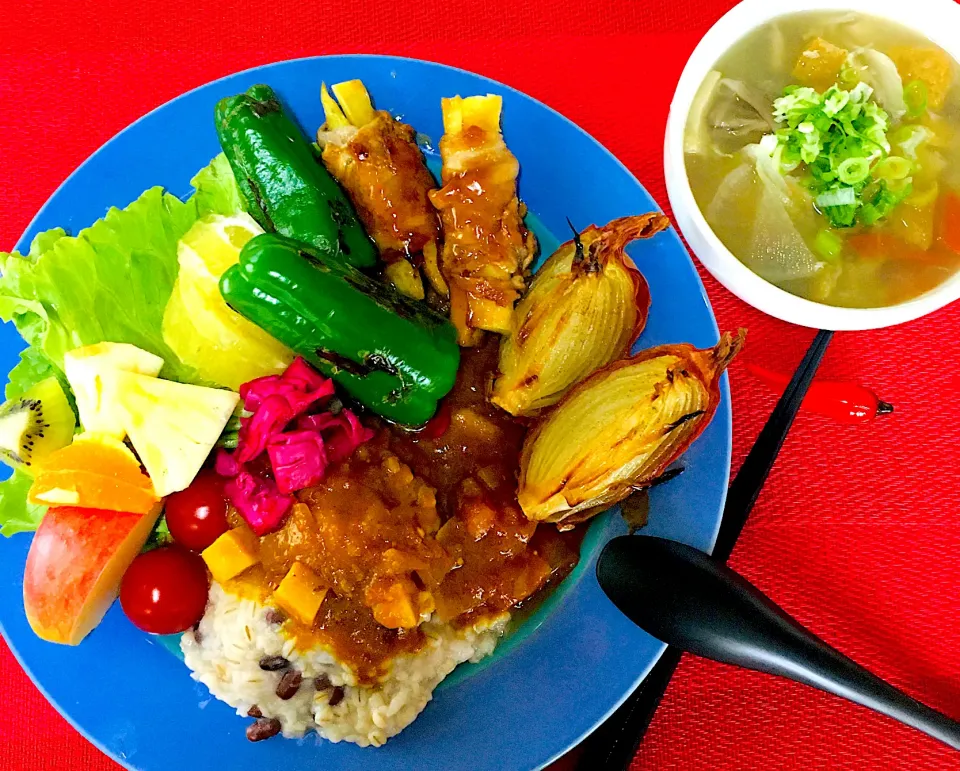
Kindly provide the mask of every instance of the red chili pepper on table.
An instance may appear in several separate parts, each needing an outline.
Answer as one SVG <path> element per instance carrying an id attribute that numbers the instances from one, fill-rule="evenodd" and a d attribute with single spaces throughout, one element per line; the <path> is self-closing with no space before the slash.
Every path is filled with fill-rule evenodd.
<path id="1" fill-rule="evenodd" d="M 855 383 L 836 381 L 814 381 L 810 386 L 800 407 L 842 422 L 854 424 L 870 422 L 878 416 L 894 412 L 893 405 L 878 398 L 874 392 Z M 750 363 L 744 363 L 747 370 L 762 381 L 782 391 L 790 381 L 789 377 L 771 371 Z"/>

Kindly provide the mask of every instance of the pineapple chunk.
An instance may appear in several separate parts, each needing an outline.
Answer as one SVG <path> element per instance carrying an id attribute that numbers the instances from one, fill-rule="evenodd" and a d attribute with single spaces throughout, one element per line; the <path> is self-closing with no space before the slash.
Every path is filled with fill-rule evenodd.
<path id="1" fill-rule="evenodd" d="M 273 598 L 277 605 L 289 615 L 305 626 L 312 626 L 328 590 L 320 581 L 319 577 L 308 567 L 299 562 L 295 562 L 274 593 Z"/>
<path id="2" fill-rule="evenodd" d="M 165 364 L 162 358 L 129 344 L 104 342 L 71 350 L 64 355 L 64 372 L 75 396 L 81 424 L 85 431 L 101 433 L 122 440 L 125 435 L 121 415 L 116 406 L 113 392 L 113 374 L 117 371 L 128 371 L 155 378 Z"/>
<path id="3" fill-rule="evenodd" d="M 323 107 L 325 115 L 325 126 L 327 130 L 332 130 L 342 128 L 350 125 L 349 121 L 343 113 L 338 104 L 330 94 L 325 84 L 322 84 L 321 93 L 321 103 Z"/>
<path id="4" fill-rule="evenodd" d="M 361 80 L 356 79 L 332 85 L 332 90 L 343 112 L 350 123 L 359 128 L 372 121 L 376 116 L 368 93 Z"/>
<path id="5" fill-rule="evenodd" d="M 158 496 L 163 497 L 186 488 L 192 482 L 218 439 L 239 401 L 239 396 L 231 391 L 177 383 L 127 372 L 118 372 L 115 376 L 115 394 L 117 403 L 123 414 L 123 426 L 152 480 Z"/>
<path id="6" fill-rule="evenodd" d="M 222 583 L 234 578 L 260 561 L 256 542 L 249 532 L 241 528 L 236 528 L 223 534 L 201 554 L 215 580 Z"/>
<path id="7" fill-rule="evenodd" d="M 812 87 L 819 91 L 825 90 L 835 83 L 848 55 L 848 51 L 833 44 L 818 36 L 810 42 L 798 57 L 793 70 L 793 76 L 803 85 Z"/>

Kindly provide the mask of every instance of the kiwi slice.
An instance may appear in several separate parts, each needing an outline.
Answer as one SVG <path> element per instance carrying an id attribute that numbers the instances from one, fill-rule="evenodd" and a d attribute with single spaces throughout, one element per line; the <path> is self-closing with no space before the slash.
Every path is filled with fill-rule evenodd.
<path id="1" fill-rule="evenodd" d="M 69 444 L 73 437 L 76 423 L 73 411 L 57 378 L 51 377 L 36 384 L 23 394 L 0 405 L 0 460 L 31 475 L 35 472 L 49 454 Z"/>

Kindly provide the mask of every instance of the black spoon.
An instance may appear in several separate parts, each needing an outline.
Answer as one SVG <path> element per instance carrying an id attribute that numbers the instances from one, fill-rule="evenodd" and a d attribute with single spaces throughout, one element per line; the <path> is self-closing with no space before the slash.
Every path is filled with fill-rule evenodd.
<path id="1" fill-rule="evenodd" d="M 834 694 L 881 713 L 925 733 L 955 749 L 960 749 L 960 724 L 892 687 L 809 632 L 745 579 L 720 562 L 687 545 L 655 537 L 621 536 L 608 543 L 598 559 L 597 576 L 601 587 L 619 609 L 645 631 L 674 647 L 710 659 L 791 679 Z"/>
<path id="2" fill-rule="evenodd" d="M 833 335 L 832 331 L 820 330 L 815 336 L 794 374 L 732 483 L 728 493 L 714 554 L 722 562 L 729 558 L 778 455 L 809 386 L 814 377 Z M 622 771 L 628 768 L 649 726 L 681 658 L 682 650 L 669 646 L 649 674 L 628 697 L 623 704 L 572 753 L 577 771 Z"/>

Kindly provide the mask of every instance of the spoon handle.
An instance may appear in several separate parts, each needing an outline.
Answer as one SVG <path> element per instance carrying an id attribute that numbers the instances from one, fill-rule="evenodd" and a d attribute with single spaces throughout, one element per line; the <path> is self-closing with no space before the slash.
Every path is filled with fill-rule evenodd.
<path id="1" fill-rule="evenodd" d="M 672 646 L 706 658 L 791 679 L 834 694 L 881 713 L 925 733 L 955 749 L 960 749 L 960 724 L 894 688 L 809 632 L 743 577 L 716 560 L 684 544 L 651 537 L 617 537 L 604 549 L 597 566 L 598 580 L 617 607 L 644 630 Z"/>

